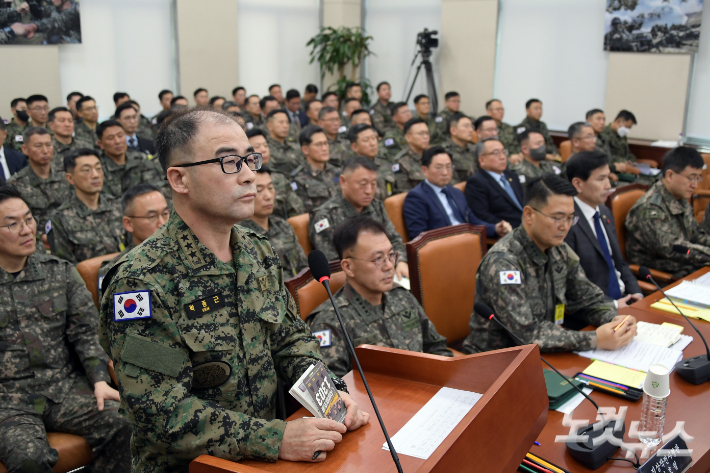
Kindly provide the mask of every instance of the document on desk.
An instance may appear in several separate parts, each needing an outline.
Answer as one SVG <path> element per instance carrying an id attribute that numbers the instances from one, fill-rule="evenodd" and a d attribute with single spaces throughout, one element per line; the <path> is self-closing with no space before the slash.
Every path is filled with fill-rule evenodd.
<path id="1" fill-rule="evenodd" d="M 483 395 L 478 393 L 442 387 L 391 439 L 397 453 L 426 460 L 439 446 Z M 383 449 L 389 451 L 386 441 L 383 445 Z"/>
<path id="2" fill-rule="evenodd" d="M 666 296 L 673 299 L 674 301 L 697 306 L 703 308 L 710 308 L 710 287 L 693 281 L 683 281 L 678 285 L 666 291 Z"/>
<path id="3" fill-rule="evenodd" d="M 616 350 L 610 350 L 598 349 L 579 352 L 575 352 L 580 356 L 613 364 L 640 371 L 648 372 L 649 367 L 654 364 L 661 364 L 672 370 L 674 366 L 682 357 L 682 351 L 641 342 L 633 339 L 629 344 Z"/>

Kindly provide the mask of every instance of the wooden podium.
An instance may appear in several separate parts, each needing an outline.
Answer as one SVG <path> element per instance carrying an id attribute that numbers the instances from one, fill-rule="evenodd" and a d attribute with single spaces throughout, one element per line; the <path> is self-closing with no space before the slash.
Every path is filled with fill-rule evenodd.
<path id="1" fill-rule="evenodd" d="M 446 472 L 459 471 L 514 472 L 546 424 L 548 413 L 548 398 L 537 345 L 529 345 L 461 357 L 451 358 L 367 345 L 355 348 L 390 436 L 394 436 L 442 386 L 481 393 L 482 397 L 431 456 L 425 460 L 399 454 L 404 473 Z M 283 472 L 397 472 L 390 453 L 381 447 L 385 441 L 360 376 L 351 372 L 344 377 L 351 395 L 360 407 L 371 414 L 370 424 L 352 432 L 348 432 L 323 463 L 292 462 L 280 461 L 269 463 L 247 460 L 237 463 L 204 455 L 191 462 L 189 473 L 246 473 Z M 311 415 L 303 408 L 292 416 L 289 420 Z"/>

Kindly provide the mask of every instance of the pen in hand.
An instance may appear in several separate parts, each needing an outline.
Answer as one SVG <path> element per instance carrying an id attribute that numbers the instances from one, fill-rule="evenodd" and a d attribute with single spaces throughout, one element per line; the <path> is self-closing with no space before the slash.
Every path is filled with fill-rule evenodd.
<path id="1" fill-rule="evenodd" d="M 321 453 L 321 451 L 316 451 L 313 456 L 312 459 L 312 460 L 316 460 L 316 459 Z"/>

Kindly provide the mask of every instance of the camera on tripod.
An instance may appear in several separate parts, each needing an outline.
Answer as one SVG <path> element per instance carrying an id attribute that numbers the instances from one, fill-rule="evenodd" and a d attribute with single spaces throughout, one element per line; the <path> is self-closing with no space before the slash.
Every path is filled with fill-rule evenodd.
<path id="1" fill-rule="evenodd" d="M 438 33 L 438 31 L 430 31 L 425 28 L 423 32 L 418 33 L 417 38 L 417 43 L 422 51 L 429 51 L 433 48 L 437 48 L 439 44 L 439 39 L 435 37 Z"/>

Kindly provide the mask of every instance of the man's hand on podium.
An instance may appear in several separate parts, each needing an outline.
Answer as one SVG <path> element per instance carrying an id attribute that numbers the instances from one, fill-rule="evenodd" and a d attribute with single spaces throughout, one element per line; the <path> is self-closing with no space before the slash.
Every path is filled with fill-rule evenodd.
<path id="1" fill-rule="evenodd" d="M 303 418 L 287 422 L 283 437 L 279 454 L 279 458 L 290 461 L 323 462 L 326 458 L 326 452 L 334 449 L 336 444 L 342 441 L 342 435 L 348 430 L 352 431 L 369 422 L 369 414 L 360 410 L 358 406 L 347 393 L 338 391 L 343 399 L 347 412 L 344 421 L 345 425 L 329 419 Z M 313 454 L 318 451 L 323 452 L 314 459 Z"/>

